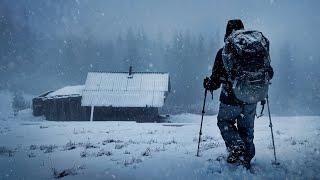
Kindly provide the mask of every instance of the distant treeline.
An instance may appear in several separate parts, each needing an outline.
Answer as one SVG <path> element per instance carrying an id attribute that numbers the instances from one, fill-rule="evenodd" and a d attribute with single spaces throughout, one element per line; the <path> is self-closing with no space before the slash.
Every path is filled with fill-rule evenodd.
<path id="1" fill-rule="evenodd" d="M 0 21 L 0 59 L 0 88 L 15 91 L 22 91 L 32 94 L 38 94 L 44 91 L 56 89 L 66 85 L 83 84 L 88 71 L 127 71 L 132 64 L 134 71 L 161 71 L 170 72 L 172 91 L 168 99 L 167 106 L 176 109 L 195 112 L 200 108 L 203 97 L 202 81 L 204 77 L 210 75 L 215 54 L 222 44 L 220 34 L 204 35 L 187 31 L 176 31 L 169 40 L 164 40 L 161 33 L 156 37 L 148 37 L 143 28 L 137 29 L 128 28 L 124 33 L 119 33 L 112 39 L 99 39 L 88 36 L 84 37 L 72 36 L 65 38 L 54 37 L 47 33 L 39 34 L 33 34 L 24 24 L 13 24 L 8 16 Z M 272 61 L 275 71 L 275 76 L 270 92 L 273 113 L 284 114 L 319 114 L 320 100 L 320 74 L 318 70 L 320 66 L 319 57 L 306 57 L 304 62 L 299 61 L 295 54 L 296 49 L 289 43 L 284 43 L 281 49 L 272 55 Z M 216 92 L 214 105 L 219 101 Z"/>

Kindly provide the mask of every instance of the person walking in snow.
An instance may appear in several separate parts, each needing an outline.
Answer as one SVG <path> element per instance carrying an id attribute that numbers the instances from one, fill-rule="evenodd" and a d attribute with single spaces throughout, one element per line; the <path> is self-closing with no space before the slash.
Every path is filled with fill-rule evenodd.
<path id="1" fill-rule="evenodd" d="M 204 89 L 211 91 L 217 90 L 222 85 L 219 110 L 217 118 L 217 124 L 224 140 L 229 154 L 227 158 L 227 163 L 234 163 L 241 162 L 248 170 L 251 166 L 250 162 L 255 155 L 255 146 L 253 142 L 254 136 L 254 121 L 255 117 L 257 104 L 260 100 L 262 105 L 267 95 L 269 83 L 273 76 L 273 70 L 270 64 L 269 47 L 269 40 L 263 36 L 261 32 L 245 30 L 241 20 L 236 19 L 234 20 L 229 20 L 227 24 L 226 31 L 224 39 L 225 45 L 217 52 L 210 78 L 206 78 L 203 83 Z"/>

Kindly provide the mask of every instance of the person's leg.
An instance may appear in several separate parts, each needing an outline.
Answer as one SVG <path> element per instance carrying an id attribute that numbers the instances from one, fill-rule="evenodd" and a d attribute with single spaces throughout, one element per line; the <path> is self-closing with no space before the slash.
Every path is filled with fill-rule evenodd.
<path id="1" fill-rule="evenodd" d="M 219 110 L 217 118 L 217 124 L 219 128 L 228 150 L 231 151 L 237 147 L 244 144 L 243 143 L 241 137 L 240 137 L 236 126 L 235 125 L 237 117 L 240 115 L 242 109 L 241 106 L 236 106 L 228 105 L 221 103 L 220 104 Z"/>
<path id="2" fill-rule="evenodd" d="M 252 104 L 248 105 L 244 105 L 242 108 L 242 118 L 238 118 L 237 123 L 238 131 L 241 138 L 245 144 L 245 149 L 244 160 L 250 163 L 251 159 L 254 157 L 255 153 L 255 147 L 253 142 L 254 136 L 254 123 L 256 111 L 256 108 L 257 104 Z"/>

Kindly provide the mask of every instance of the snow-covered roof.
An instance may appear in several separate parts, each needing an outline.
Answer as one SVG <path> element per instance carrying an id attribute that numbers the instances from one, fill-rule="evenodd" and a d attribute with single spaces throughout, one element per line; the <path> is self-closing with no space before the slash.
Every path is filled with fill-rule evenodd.
<path id="1" fill-rule="evenodd" d="M 169 91 L 169 73 L 134 73 L 130 75 L 130 77 L 128 73 L 118 73 L 96 72 L 90 72 L 87 76 L 82 96 L 82 106 L 101 106 L 124 107 L 159 107 L 163 106 L 166 93 Z"/>
<path id="2" fill-rule="evenodd" d="M 45 98 L 57 98 L 61 97 L 76 96 L 81 96 L 82 94 L 83 88 L 84 90 L 84 85 L 77 85 L 75 86 L 67 86 L 52 92 L 46 95 Z"/>

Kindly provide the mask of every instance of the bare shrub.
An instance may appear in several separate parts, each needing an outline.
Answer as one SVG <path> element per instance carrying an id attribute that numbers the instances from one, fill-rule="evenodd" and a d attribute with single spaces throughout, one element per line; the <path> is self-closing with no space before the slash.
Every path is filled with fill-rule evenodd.
<path id="1" fill-rule="evenodd" d="M 16 151 L 16 150 L 3 146 L 1 146 L 0 149 L 0 155 L 5 156 L 12 157 Z"/>
<path id="2" fill-rule="evenodd" d="M 147 148 L 146 150 L 142 152 L 142 156 L 151 156 L 151 152 L 150 148 Z"/>
<path id="3" fill-rule="evenodd" d="M 143 162 L 142 161 L 142 160 L 138 158 L 133 157 L 129 159 L 126 159 L 124 162 L 124 166 L 129 166 L 135 164 Z"/>
<path id="4" fill-rule="evenodd" d="M 42 151 L 44 151 L 44 153 L 52 153 L 54 150 L 55 149 L 58 147 L 55 145 L 42 145 L 38 148 Z"/>

